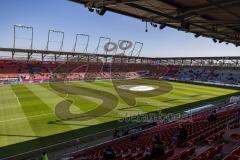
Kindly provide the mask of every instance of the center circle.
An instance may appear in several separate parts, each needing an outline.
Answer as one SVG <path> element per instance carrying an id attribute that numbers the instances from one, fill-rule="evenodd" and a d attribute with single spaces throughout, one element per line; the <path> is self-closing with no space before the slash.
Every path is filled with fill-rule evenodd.
<path id="1" fill-rule="evenodd" d="M 121 85 L 117 87 L 120 89 L 132 91 L 139 92 L 151 91 L 159 87 L 155 86 L 145 85 Z"/>

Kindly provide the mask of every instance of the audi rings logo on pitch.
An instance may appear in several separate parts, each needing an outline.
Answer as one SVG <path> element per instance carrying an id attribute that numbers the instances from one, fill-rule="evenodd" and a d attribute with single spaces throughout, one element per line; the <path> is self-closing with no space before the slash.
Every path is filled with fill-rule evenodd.
<path id="1" fill-rule="evenodd" d="M 109 42 L 104 45 L 104 49 L 106 52 L 110 52 L 118 49 L 118 48 L 124 51 L 128 50 L 129 49 L 133 46 L 133 42 L 132 42 L 128 40 L 119 40 L 118 44 L 114 42 Z"/>

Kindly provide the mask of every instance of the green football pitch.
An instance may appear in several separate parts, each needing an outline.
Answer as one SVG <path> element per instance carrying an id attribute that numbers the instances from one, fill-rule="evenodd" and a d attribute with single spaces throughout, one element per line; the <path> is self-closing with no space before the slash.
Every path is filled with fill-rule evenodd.
<path id="1" fill-rule="evenodd" d="M 94 109 L 102 103 L 102 100 L 95 97 L 67 94 L 62 93 L 55 90 L 47 83 L 37 84 L 5 85 L 0 85 L 0 147 L 6 146 L 22 142 L 49 136 L 69 131 L 85 129 L 91 126 L 97 127 L 99 125 L 108 122 L 121 119 L 126 116 L 130 116 L 138 114 L 142 114 L 150 112 L 172 108 L 176 109 L 176 106 L 183 107 L 180 109 L 186 109 L 187 104 L 193 104 L 199 102 L 213 99 L 218 97 L 237 93 L 238 90 L 199 85 L 174 82 L 167 82 L 173 87 L 170 91 L 160 95 L 156 95 L 148 97 L 140 97 L 136 98 L 136 106 L 131 106 L 124 101 L 114 87 L 112 81 L 108 80 L 98 80 L 93 82 L 81 81 L 67 83 L 73 86 L 78 86 L 91 89 L 87 92 L 96 92 L 96 90 L 112 95 L 117 98 L 116 107 L 104 114 L 91 119 L 82 120 L 78 121 L 74 119 L 68 119 L 60 120 L 56 113 L 56 107 L 58 103 L 66 99 L 71 101 L 70 112 L 74 114 L 79 114 L 88 112 Z M 147 79 L 138 80 L 150 85 L 160 83 L 160 81 Z M 93 132 L 98 130 L 92 130 Z"/>

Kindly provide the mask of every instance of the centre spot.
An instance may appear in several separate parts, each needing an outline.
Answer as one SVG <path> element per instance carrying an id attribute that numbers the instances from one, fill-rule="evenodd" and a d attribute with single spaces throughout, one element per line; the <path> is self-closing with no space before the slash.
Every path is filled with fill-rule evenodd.
<path id="1" fill-rule="evenodd" d="M 159 87 L 155 86 L 147 85 L 121 85 L 117 87 L 120 89 L 122 89 L 131 91 L 140 92 L 151 91 Z"/>

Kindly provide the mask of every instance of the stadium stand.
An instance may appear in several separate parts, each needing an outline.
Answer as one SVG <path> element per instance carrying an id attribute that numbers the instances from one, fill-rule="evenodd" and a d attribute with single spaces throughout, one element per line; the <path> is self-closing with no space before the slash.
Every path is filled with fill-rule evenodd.
<path id="1" fill-rule="evenodd" d="M 240 82 L 239 80 L 240 76 L 240 75 L 237 69 L 236 68 L 222 67 L 203 67 L 199 66 L 195 67 L 191 66 L 182 66 L 178 68 L 176 69 L 174 69 L 165 76 L 166 79 L 173 79 L 183 81 L 187 81 L 204 82 L 208 82 L 218 84 L 233 84 L 238 85 Z"/>
<path id="2" fill-rule="evenodd" d="M 239 147 L 234 150 L 228 155 L 223 159 L 225 160 L 238 160 L 240 157 L 240 147 Z"/>
<path id="3" fill-rule="evenodd" d="M 237 106 L 233 106 L 231 107 L 222 107 L 218 110 L 216 114 L 217 118 L 213 121 L 209 121 L 208 118 L 211 114 L 209 111 L 194 115 L 193 117 L 187 117 L 183 120 L 179 120 L 164 124 L 158 125 L 152 128 L 143 131 L 137 132 L 139 138 L 132 140 L 130 136 L 125 136 L 121 138 L 93 147 L 76 152 L 69 155 L 69 159 L 76 160 L 86 159 L 89 160 L 97 160 L 104 159 L 105 148 L 111 146 L 111 149 L 115 152 L 116 158 L 111 159 L 124 160 L 138 160 L 153 159 L 153 153 L 155 147 L 154 142 L 157 136 L 160 139 L 161 143 L 164 143 L 164 150 L 163 148 L 165 154 L 155 157 L 154 158 L 160 160 L 166 159 L 177 160 L 191 159 L 194 160 L 202 160 L 211 159 L 215 157 L 222 157 L 222 151 L 227 146 L 223 142 L 223 136 L 231 129 L 239 128 L 239 120 L 240 108 Z M 186 140 L 181 141 L 178 137 L 178 132 L 180 127 L 186 128 L 188 136 L 187 136 Z M 239 151 L 239 147 L 224 159 L 228 159 L 236 155 Z M 148 152 L 151 158 L 146 158 Z"/>
<path id="4" fill-rule="evenodd" d="M 108 63 L 100 65 L 93 63 L 87 66 L 86 63 L 80 63 L 68 62 L 67 64 L 63 64 L 59 62 L 20 61 L 5 60 L 0 60 L 0 83 L 9 83 L 14 82 L 18 83 L 25 82 L 32 82 L 49 81 L 53 75 L 58 75 L 54 78 L 59 78 L 61 79 L 64 75 L 64 79 L 69 81 L 76 80 L 106 79 L 113 78 L 119 79 L 126 78 L 133 78 L 146 77 L 144 76 L 160 79 L 158 78 L 163 78 L 169 80 L 186 81 L 202 83 L 209 83 L 219 85 L 229 84 L 232 85 L 239 85 L 240 83 L 239 79 L 240 75 L 236 68 L 208 67 L 194 66 L 196 67 L 188 66 L 163 66 L 159 70 L 155 65 L 139 64 L 132 64 L 128 67 L 124 67 L 124 64 L 116 64 L 112 65 Z"/>
<path id="5" fill-rule="evenodd" d="M 65 78 L 63 79 L 68 81 L 79 80 L 103 79 L 117 78 L 115 79 L 128 78 L 135 78 L 146 75 L 146 71 L 142 71 L 138 65 L 133 65 L 128 68 L 128 71 L 120 69 L 119 65 L 111 66 L 111 72 L 109 71 L 110 67 L 110 64 L 104 65 L 104 66 L 96 64 L 86 65 L 86 63 L 72 63 L 62 64 L 58 62 L 44 62 L 44 63 L 36 61 L 37 62 L 31 61 L 22 61 L 0 60 L 0 83 L 18 83 L 37 82 L 50 81 L 53 76 L 55 80 Z M 153 66 L 149 66 L 150 68 Z"/>

